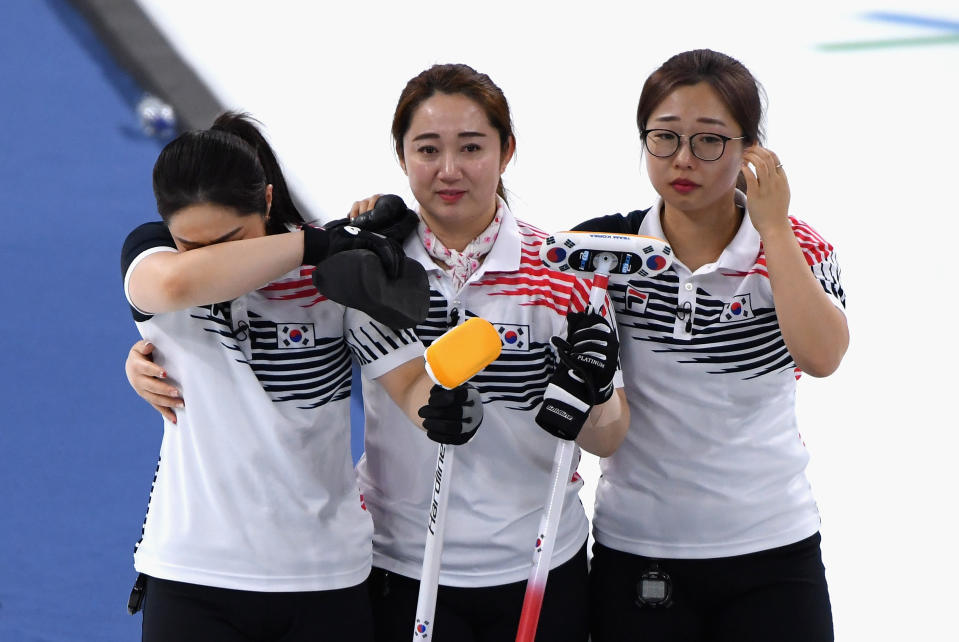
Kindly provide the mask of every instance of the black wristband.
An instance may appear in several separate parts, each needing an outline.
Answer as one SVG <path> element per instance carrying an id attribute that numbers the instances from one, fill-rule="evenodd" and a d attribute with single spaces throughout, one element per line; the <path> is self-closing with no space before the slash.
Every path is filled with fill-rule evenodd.
<path id="1" fill-rule="evenodd" d="M 329 248 L 329 234 L 325 229 L 313 227 L 309 225 L 305 225 L 301 228 L 304 232 L 303 265 L 317 265 L 324 260 L 328 256 Z"/>
<path id="2" fill-rule="evenodd" d="M 560 400 L 552 398 L 544 398 L 543 403 L 535 418 L 536 423 L 546 431 L 561 439 L 575 440 L 587 419 L 588 413 Z"/>
<path id="3" fill-rule="evenodd" d="M 434 442 L 458 446 L 467 443 L 475 433 L 475 429 L 469 431 L 456 434 L 451 433 L 444 430 L 435 430 L 427 429 L 426 432 L 428 438 Z M 428 423 L 424 422 L 424 429 Z"/>

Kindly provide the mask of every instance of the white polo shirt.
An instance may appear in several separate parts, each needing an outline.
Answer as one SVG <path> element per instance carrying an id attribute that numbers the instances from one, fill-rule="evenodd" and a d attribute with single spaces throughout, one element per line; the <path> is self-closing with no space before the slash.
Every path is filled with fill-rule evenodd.
<path id="1" fill-rule="evenodd" d="M 795 418 L 796 383 L 801 374 L 787 351 L 778 324 L 761 241 L 746 212 L 738 232 L 715 263 L 704 265 L 693 273 L 678 260 L 662 275 L 649 279 L 637 278 L 610 286 L 621 338 L 621 360 L 631 414 L 631 427 L 624 443 L 611 457 L 602 460 L 594 517 L 594 538 L 603 545 L 630 553 L 661 558 L 712 558 L 755 552 L 796 542 L 817 532 L 821 520 L 805 473 L 808 457 Z M 805 223 L 791 217 L 792 228 L 811 269 L 836 306 L 843 310 L 844 300 L 834 248 Z M 643 219 L 637 233 L 663 238 L 659 203 Z M 738 203 L 744 207 L 744 196 L 737 193 Z"/>
<path id="2" fill-rule="evenodd" d="M 588 302 L 589 281 L 543 269 L 538 252 L 546 233 L 515 219 L 501 201 L 503 217 L 499 234 L 484 263 L 459 291 L 454 291 L 449 276 L 430 259 L 416 234 L 404 244 L 407 255 L 419 261 L 428 270 L 432 301 L 428 318 L 415 329 L 426 346 L 447 330 L 453 308 L 460 323 L 473 315 L 489 320 L 499 331 L 504 341 L 501 356 L 470 381 L 480 392 L 484 405 L 484 421 L 471 442 L 455 448 L 455 466 L 452 472 L 440 580 L 441 585 L 467 587 L 493 586 L 527 579 L 540 519 L 544 510 L 557 440 L 533 422 L 556 361 L 550 337 L 565 334 L 566 312 L 583 310 Z M 377 384 L 369 382 L 383 368 L 369 363 L 364 369 L 363 393 L 366 417 L 366 448 L 357 468 L 365 499 L 374 519 L 374 565 L 412 578 L 420 578 L 438 445 L 410 423 Z M 583 483 L 576 473 L 569 482 L 552 561 L 553 567 L 570 560 L 587 539 L 588 523 L 577 494 Z"/>
<path id="3" fill-rule="evenodd" d="M 177 410 L 177 424 L 165 422 L 160 457 L 141 538 L 134 556 L 136 569 L 151 576 L 209 586 L 256 591 L 306 591 L 336 589 L 360 584 L 371 569 L 372 522 L 359 493 L 350 452 L 349 399 L 351 379 L 351 352 L 360 349 L 360 343 L 344 339 L 345 333 L 376 335 L 378 327 L 366 316 L 329 301 L 312 287 L 309 267 L 302 267 L 260 289 L 229 302 L 150 316 L 134 312 L 141 335 L 156 345 L 154 357 L 184 394 L 185 408 Z M 123 253 L 124 286 L 141 259 L 156 251 L 175 251 L 165 227 L 159 223 L 142 226 L 129 235 Z M 393 352 L 421 355 L 423 347 L 408 333 Z"/>

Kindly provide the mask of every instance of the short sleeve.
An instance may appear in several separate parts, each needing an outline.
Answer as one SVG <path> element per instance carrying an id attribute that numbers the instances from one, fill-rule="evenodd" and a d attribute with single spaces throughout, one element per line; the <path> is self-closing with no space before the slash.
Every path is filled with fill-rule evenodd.
<path id="1" fill-rule="evenodd" d="M 141 260 L 153 253 L 160 251 L 176 251 L 175 243 L 166 226 L 160 222 L 151 222 L 140 225 L 131 232 L 124 241 L 121 252 L 121 276 L 123 280 L 124 293 L 130 306 L 134 320 L 140 322 L 148 320 L 152 316 L 138 309 L 130 303 L 128 287 L 130 275 Z"/>
<path id="2" fill-rule="evenodd" d="M 640 225 L 648 210 L 637 210 L 630 212 L 625 216 L 619 213 L 590 219 L 579 224 L 573 228 L 574 231 L 589 232 L 622 233 L 620 234 L 637 234 Z"/>
<path id="3" fill-rule="evenodd" d="M 841 276 L 839 263 L 835 248 L 810 226 L 803 221 L 790 217 L 793 232 L 799 244 L 804 256 L 814 275 L 826 293 L 838 308 L 845 310 L 845 293 L 841 283 Z"/>
<path id="4" fill-rule="evenodd" d="M 374 320 L 365 313 L 346 307 L 344 337 L 350 350 L 366 377 L 374 379 L 415 358 L 423 356 L 425 348 L 413 329 L 394 330 Z"/>

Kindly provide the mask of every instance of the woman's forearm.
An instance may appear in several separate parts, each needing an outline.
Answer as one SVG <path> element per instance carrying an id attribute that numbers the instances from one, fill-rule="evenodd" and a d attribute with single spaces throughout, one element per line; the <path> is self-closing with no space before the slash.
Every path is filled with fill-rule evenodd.
<path id="1" fill-rule="evenodd" d="M 785 344 L 798 367 L 812 376 L 820 377 L 829 375 L 836 370 L 848 346 L 849 336 L 845 315 L 833 304 L 812 272 L 788 224 L 772 233 L 768 233 L 763 238 L 767 267 L 772 288 L 777 317 Z"/>
<path id="2" fill-rule="evenodd" d="M 258 288 L 280 277 L 303 263 L 303 232 L 297 231 L 256 238 L 220 243 L 183 252 L 158 252 L 146 257 L 135 268 L 129 280 L 129 295 L 135 306 L 144 312 L 159 313 L 233 299 Z"/>

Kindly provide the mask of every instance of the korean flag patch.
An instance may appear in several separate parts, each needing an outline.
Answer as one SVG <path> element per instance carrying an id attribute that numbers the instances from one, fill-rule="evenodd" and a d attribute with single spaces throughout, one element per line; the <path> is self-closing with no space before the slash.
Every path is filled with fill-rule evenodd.
<path id="1" fill-rule="evenodd" d="M 517 325 L 498 323 L 493 325 L 499 334 L 503 344 L 502 350 L 507 351 L 529 351 L 529 325 Z"/>
<path id="2" fill-rule="evenodd" d="M 751 307 L 750 294 L 746 294 L 737 296 L 732 300 L 724 304 L 720 319 L 720 323 L 733 323 L 751 319 L 754 315 Z"/>
<path id="3" fill-rule="evenodd" d="M 310 323 L 282 323 L 276 325 L 277 333 L 277 341 L 279 349 L 292 349 L 313 348 L 315 344 L 314 324 Z"/>
<path id="4" fill-rule="evenodd" d="M 625 310 L 634 314 L 645 314 L 650 295 L 647 293 L 639 290 L 632 286 L 626 288 L 625 297 Z"/>

